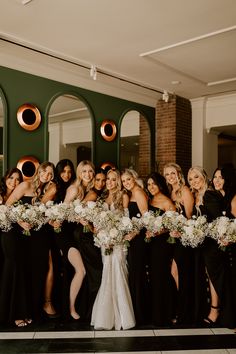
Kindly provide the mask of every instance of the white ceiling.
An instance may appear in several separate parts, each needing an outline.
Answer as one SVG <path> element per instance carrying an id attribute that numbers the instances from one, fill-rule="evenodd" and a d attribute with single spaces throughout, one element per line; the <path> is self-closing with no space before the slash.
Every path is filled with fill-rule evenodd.
<path id="1" fill-rule="evenodd" d="M 151 89 L 163 92 L 164 90 L 188 98 L 193 98 L 236 90 L 236 0 L 122 0 L 118 1 L 110 0 L 33 0 L 23 6 L 23 0 L 0 0 L 0 35 L 3 40 L 0 44 L 0 57 L 4 50 L 4 44 L 12 42 L 53 55 L 84 66 L 88 68 L 92 65 L 96 65 L 98 71 L 97 80 L 106 73 Z M 117 85 L 121 84 L 123 80 L 117 80 Z"/>

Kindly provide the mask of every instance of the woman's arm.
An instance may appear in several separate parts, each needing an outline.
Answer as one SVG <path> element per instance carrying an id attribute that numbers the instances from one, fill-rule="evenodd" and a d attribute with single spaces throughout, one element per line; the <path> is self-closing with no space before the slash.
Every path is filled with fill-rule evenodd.
<path id="1" fill-rule="evenodd" d="M 87 193 L 87 194 L 83 200 L 83 202 L 92 201 L 96 201 L 97 197 L 97 195 L 95 191 L 91 190 Z"/>
<path id="2" fill-rule="evenodd" d="M 186 216 L 189 220 L 192 216 L 193 209 L 194 203 L 194 198 L 190 190 L 186 185 L 183 189 L 182 199 L 185 211 Z"/>
<path id="3" fill-rule="evenodd" d="M 47 204 L 46 203 L 49 201 L 54 200 L 57 190 L 56 184 L 53 182 L 51 182 L 50 185 L 44 194 L 41 199 L 41 203 Z"/>
<path id="4" fill-rule="evenodd" d="M 64 202 L 69 204 L 69 203 L 73 201 L 77 198 L 78 194 L 78 190 L 74 184 L 70 186 L 69 186 L 66 192 L 66 193 L 65 197 Z"/>
<path id="5" fill-rule="evenodd" d="M 7 204 L 8 206 L 12 205 L 16 202 L 20 200 L 24 195 L 31 194 L 30 182 L 26 181 L 22 182 L 13 190 L 13 191 L 9 197 L 6 202 L 6 206 Z"/>
<path id="6" fill-rule="evenodd" d="M 136 202 L 140 212 L 142 215 L 146 212 L 148 211 L 148 198 L 146 194 L 142 189 L 139 189 L 135 192 L 134 199 Z"/>
<path id="7" fill-rule="evenodd" d="M 236 218 L 236 195 L 235 195 L 232 200 L 231 203 L 231 211 L 232 215 Z"/>

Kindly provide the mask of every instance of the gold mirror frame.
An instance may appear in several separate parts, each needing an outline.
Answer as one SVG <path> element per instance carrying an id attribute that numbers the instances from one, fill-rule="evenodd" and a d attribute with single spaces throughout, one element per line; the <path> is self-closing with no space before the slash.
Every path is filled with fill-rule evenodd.
<path id="1" fill-rule="evenodd" d="M 35 174 L 39 165 L 39 161 L 33 156 L 23 156 L 17 163 L 17 167 L 22 173 L 24 181 L 25 180 L 27 180 L 33 177 Z M 29 169 L 30 167 L 35 172 L 31 175 L 25 174 L 25 169 Z"/>
<path id="2" fill-rule="evenodd" d="M 41 122 L 41 114 L 39 110 L 35 105 L 29 104 L 24 104 L 18 108 L 17 114 L 17 118 L 18 122 L 22 128 L 28 131 L 31 131 L 36 130 L 39 126 Z M 30 124 L 26 122 L 24 118 L 24 114 L 27 114 L 27 111 L 31 111 L 31 112 L 33 119 L 32 123 Z"/>
<path id="3" fill-rule="evenodd" d="M 114 140 L 116 136 L 117 132 L 117 130 L 115 122 L 111 120 L 104 120 L 101 125 L 100 130 L 102 136 L 104 140 L 105 140 L 109 142 Z M 107 129 L 111 130 L 111 134 L 109 134 L 107 133 Z"/>

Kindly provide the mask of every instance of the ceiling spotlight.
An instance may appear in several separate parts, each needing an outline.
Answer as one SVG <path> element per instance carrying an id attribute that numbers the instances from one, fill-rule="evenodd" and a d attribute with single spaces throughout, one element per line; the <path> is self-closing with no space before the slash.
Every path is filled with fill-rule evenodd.
<path id="1" fill-rule="evenodd" d="M 92 80 L 96 80 L 97 76 L 97 69 L 95 65 L 91 65 L 90 73 L 90 77 L 91 77 L 94 79 Z"/>
<path id="2" fill-rule="evenodd" d="M 166 104 L 169 100 L 169 95 L 167 91 L 165 89 L 162 95 L 162 100 L 166 102 Z"/>
<path id="3" fill-rule="evenodd" d="M 32 1 L 33 0 L 21 0 L 21 2 L 24 6 L 25 5 Z"/>

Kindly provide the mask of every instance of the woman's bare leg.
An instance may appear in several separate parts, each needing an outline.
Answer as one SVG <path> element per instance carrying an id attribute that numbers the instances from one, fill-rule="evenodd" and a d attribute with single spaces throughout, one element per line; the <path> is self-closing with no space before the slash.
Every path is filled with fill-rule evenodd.
<path id="1" fill-rule="evenodd" d="M 45 312 L 49 315 L 55 315 L 56 313 L 52 303 L 52 294 L 54 279 L 53 265 L 51 251 L 49 251 L 49 256 L 48 271 L 46 279 L 45 288 L 45 299 L 43 308 Z"/>
<path id="2" fill-rule="evenodd" d="M 75 302 L 80 289 L 84 278 L 86 273 L 85 270 L 84 266 L 80 253 L 76 248 L 72 247 L 69 250 L 68 255 L 68 259 L 72 266 L 74 267 L 75 273 L 71 282 L 70 289 L 70 293 L 69 297 L 70 303 L 70 312 L 71 316 L 75 319 L 79 319 L 80 317 L 75 308 Z"/>

